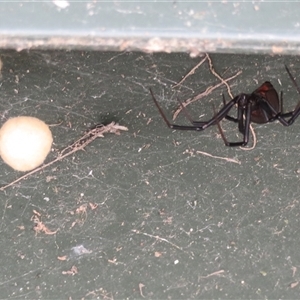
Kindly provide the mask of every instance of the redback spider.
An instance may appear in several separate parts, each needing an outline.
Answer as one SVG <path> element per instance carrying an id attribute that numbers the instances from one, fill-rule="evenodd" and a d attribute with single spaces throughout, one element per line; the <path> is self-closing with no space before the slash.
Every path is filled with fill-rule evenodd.
<path id="1" fill-rule="evenodd" d="M 283 114 L 283 106 L 282 91 L 279 100 L 278 93 L 270 82 L 266 81 L 260 87 L 250 94 L 243 93 L 236 96 L 230 101 L 227 104 L 223 94 L 223 106 L 220 111 L 216 113 L 209 121 L 193 121 L 183 104 L 178 100 L 186 116 L 192 125 L 179 125 L 170 123 L 156 99 L 151 89 L 150 91 L 152 98 L 160 113 L 163 119 L 169 128 L 177 130 L 185 130 L 202 131 L 211 126 L 212 125 L 218 125 L 222 138 L 226 146 L 234 147 L 235 146 L 246 146 L 249 140 L 249 131 L 250 123 L 252 122 L 260 124 L 268 123 L 277 120 L 284 126 L 288 126 L 292 125 L 300 113 L 300 101 L 297 105 L 294 110 Z M 219 123 L 224 118 L 230 121 L 237 123 L 239 131 L 243 136 L 243 141 L 239 142 L 228 142 Z M 300 90 L 295 80 L 286 65 L 285 67 L 287 72 L 300 95 Z M 237 104 L 237 118 L 228 115 L 229 111 Z"/>

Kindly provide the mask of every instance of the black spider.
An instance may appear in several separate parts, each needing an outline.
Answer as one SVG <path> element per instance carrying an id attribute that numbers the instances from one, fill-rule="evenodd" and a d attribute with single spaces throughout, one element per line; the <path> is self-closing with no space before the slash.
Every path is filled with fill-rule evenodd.
<path id="1" fill-rule="evenodd" d="M 221 110 L 217 113 L 208 121 L 193 121 L 180 101 L 179 101 L 187 118 L 188 118 L 192 125 L 188 126 L 184 125 L 179 125 L 170 123 L 156 99 L 151 89 L 150 91 L 152 98 L 167 126 L 172 129 L 179 130 L 187 130 L 202 131 L 211 126 L 212 125 L 218 125 L 222 138 L 226 146 L 243 146 L 247 145 L 249 138 L 249 128 L 251 122 L 262 124 L 271 122 L 278 120 L 282 125 L 287 126 L 292 125 L 300 113 L 300 101 L 293 111 L 285 113 L 283 113 L 283 104 L 282 93 L 279 101 L 278 93 L 270 82 L 266 81 L 260 87 L 250 94 L 242 93 L 233 98 L 230 102 L 226 103 L 225 99 L 223 94 L 223 101 L 224 105 Z M 233 122 L 238 123 L 238 129 L 243 135 L 243 142 L 228 142 L 223 132 L 219 123 L 224 118 Z M 299 94 L 300 94 L 300 90 L 295 80 L 286 65 L 285 67 L 287 72 L 294 85 L 295 85 Z M 237 119 L 228 115 L 229 111 L 237 104 Z M 287 121 L 286 118 L 290 118 Z"/>

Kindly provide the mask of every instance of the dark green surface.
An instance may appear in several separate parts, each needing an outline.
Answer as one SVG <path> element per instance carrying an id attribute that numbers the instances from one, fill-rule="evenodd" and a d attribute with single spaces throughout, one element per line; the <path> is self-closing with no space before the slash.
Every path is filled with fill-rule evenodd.
<path id="1" fill-rule="evenodd" d="M 299 3 L 295 1 L 190 1 L 157 0 L 127 1 L 92 1 L 88 0 L 78 1 L 69 0 L 61 1 L 4 1 L 0 3 L 0 47 L 20 50 L 37 48 L 46 49 L 88 49 L 121 51 L 172 52 L 188 52 L 196 55 L 202 52 L 299 54 L 300 40 Z"/>
<path id="2" fill-rule="evenodd" d="M 7 118 L 19 115 L 28 115 L 40 118 L 49 124 L 60 124 L 51 127 L 54 137 L 53 154 L 81 136 L 88 127 L 100 122 L 116 121 L 129 128 L 128 132 L 99 139 L 80 152 L 1 193 L 1 254 L 0 299 L 121 299 L 128 298 L 167 299 L 208 298 L 212 299 L 255 298 L 268 298 L 295 299 L 299 297 L 299 286 L 291 288 L 290 284 L 300 281 L 299 266 L 299 152 L 300 119 L 289 129 L 277 123 L 255 126 L 258 143 L 253 151 L 225 147 L 215 127 L 201 133 L 191 132 L 173 132 L 166 127 L 152 101 L 147 88 L 152 87 L 169 117 L 177 105 L 176 94 L 183 100 L 219 82 L 204 65 L 184 83 L 178 93 L 170 87 L 199 62 L 200 58 L 191 59 L 187 54 L 163 54 L 80 52 L 1 52 L 3 61 L 0 108 L 2 124 Z M 284 106 L 286 110 L 293 109 L 300 98 L 285 72 L 283 64 L 287 63 L 294 75 L 299 73 L 300 60 L 295 57 L 240 56 L 236 55 L 213 55 L 212 60 L 217 71 L 226 78 L 242 69 L 242 74 L 231 83 L 233 93 L 251 92 L 266 80 L 270 80 L 278 91 L 284 90 Z M 212 103 L 221 108 L 223 87 L 188 108 L 194 118 L 212 116 Z M 32 218 L 34 210 L 40 213 L 43 222 L 51 230 L 58 230 L 56 235 L 34 234 Z M 0 178 L 1 186 L 21 175 L 2 163 Z M 197 154 L 196 151 L 204 151 L 216 156 L 238 159 L 239 164 Z M 236 127 L 223 121 L 222 125 L 231 139 L 235 138 Z M 91 252 L 81 255 L 76 254 L 73 247 L 81 245 Z M 78 271 L 76 275 L 62 275 L 76 265 Z M 86 214 L 77 214 L 75 210 L 83 205 L 87 206 Z M 205 276 L 221 270 L 225 271 L 219 275 Z M 94 211 L 90 208 L 89 203 L 99 205 Z M 182 115 L 176 122 L 187 122 Z M 142 295 L 139 290 L 139 284 L 143 284 Z M 65 262 L 57 259 L 66 255 Z"/>

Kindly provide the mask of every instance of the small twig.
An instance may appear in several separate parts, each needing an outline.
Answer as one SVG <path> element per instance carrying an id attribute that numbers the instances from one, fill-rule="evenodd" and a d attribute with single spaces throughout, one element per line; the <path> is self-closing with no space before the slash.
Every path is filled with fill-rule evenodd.
<path id="1" fill-rule="evenodd" d="M 213 66 L 212 61 L 209 55 L 206 52 L 206 56 L 207 58 L 209 63 L 209 67 L 212 74 L 218 78 L 224 85 L 226 85 L 228 93 L 232 100 L 233 98 L 233 96 L 231 92 L 231 89 L 228 83 L 215 71 Z"/>
<path id="2" fill-rule="evenodd" d="M 46 168 L 55 163 L 80 150 L 82 150 L 89 144 L 99 137 L 104 137 L 104 133 L 113 133 L 119 135 L 121 130 L 126 131 L 129 129 L 114 122 L 112 122 L 104 127 L 104 125 L 98 126 L 90 130 L 74 143 L 62 150 L 55 159 L 29 172 L 8 184 L 0 188 L 0 191 L 4 191 L 7 188 L 32 175 Z"/>
<path id="3" fill-rule="evenodd" d="M 238 160 L 230 158 L 225 157 L 215 156 L 209 153 L 197 150 L 196 152 L 197 154 L 201 154 L 206 156 L 218 159 L 225 160 L 225 161 L 235 163 L 240 164 L 242 163 Z"/>
<path id="4" fill-rule="evenodd" d="M 202 98 L 209 95 L 211 92 L 224 84 L 225 83 L 221 82 L 213 86 L 209 86 L 205 91 L 199 94 L 194 97 L 189 98 L 182 103 L 183 107 L 185 107 L 192 103 L 197 101 Z M 238 71 L 236 74 L 228 78 L 224 79 L 224 82 L 228 82 L 228 81 L 232 80 L 242 73 L 242 71 Z M 180 105 L 173 115 L 173 120 L 175 120 L 180 112 L 182 111 L 182 106 Z"/>
<path id="5" fill-rule="evenodd" d="M 52 127 L 53 127 L 61 125 L 63 122 L 62 120 L 61 122 L 54 124 L 50 124 L 47 126 Z"/>
<path id="6" fill-rule="evenodd" d="M 166 239 L 159 236 L 150 234 L 133 229 L 134 230 L 130 230 L 133 232 L 137 234 L 142 234 L 142 235 L 150 237 L 155 239 L 158 240 L 165 242 L 169 244 L 177 249 L 182 251 L 188 254 L 189 254 L 189 253 L 185 251 L 182 247 L 178 246 L 175 244 Z"/>
<path id="7" fill-rule="evenodd" d="M 181 84 L 190 76 L 194 74 L 197 68 L 198 68 L 204 63 L 207 58 L 207 53 L 206 56 L 194 67 L 182 78 L 179 82 L 172 86 L 172 88 L 175 88 Z"/>
<path id="8" fill-rule="evenodd" d="M 217 275 L 221 275 L 219 274 L 226 272 L 224 270 L 220 270 L 215 272 L 214 272 L 205 276 L 201 276 L 197 277 L 202 279 L 205 278 L 206 278 Z"/>

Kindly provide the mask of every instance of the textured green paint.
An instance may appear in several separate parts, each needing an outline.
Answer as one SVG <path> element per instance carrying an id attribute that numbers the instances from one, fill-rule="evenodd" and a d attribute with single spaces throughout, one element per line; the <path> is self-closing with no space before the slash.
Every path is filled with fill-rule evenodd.
<path id="1" fill-rule="evenodd" d="M 1 123 L 11 116 L 28 115 L 40 118 L 51 126 L 54 137 L 53 152 L 49 160 L 60 150 L 79 138 L 87 128 L 101 122 L 117 121 L 130 129 L 119 136 L 109 135 L 90 144 L 86 149 L 1 193 L 1 253 L 0 294 L 2 299 L 107 299 L 142 298 L 141 291 L 146 299 L 209 299 L 298 298 L 298 288 L 290 288 L 290 284 L 299 281 L 298 269 L 293 276 L 292 268 L 299 265 L 299 169 L 299 120 L 289 129 L 277 123 L 254 126 L 258 141 L 253 151 L 226 148 L 214 127 L 202 133 L 192 132 L 175 132 L 166 127 L 151 99 L 148 88 L 152 88 L 169 117 L 177 106 L 176 96 L 183 100 L 219 82 L 204 64 L 176 92 L 170 87 L 199 62 L 200 58 L 191 59 L 187 54 L 162 54 L 150 55 L 141 53 L 38 51 L 20 52 L 6 51 L 1 53 L 3 62 L 0 99 Z M 299 98 L 284 69 L 285 62 L 294 74 L 299 74 L 299 58 L 257 56 L 211 55 L 217 72 L 226 78 L 241 70 L 242 74 L 230 83 L 234 94 L 252 91 L 265 80 L 270 80 L 278 91 L 284 90 L 284 106 L 286 110 L 293 109 Z M 213 114 L 212 103 L 219 108 L 222 104 L 222 92 L 228 97 L 224 86 L 187 108 L 194 118 L 207 118 Z M 34 211 L 40 213 L 42 222 L 51 230 L 59 230 L 55 235 L 34 234 L 32 218 Z M 21 175 L 2 163 L 0 174 L 1 186 Z M 230 139 L 238 139 L 236 126 L 225 121 L 221 124 Z M 215 156 L 237 159 L 240 164 L 202 155 L 196 151 L 203 151 Z M 79 270 L 74 276 L 62 274 L 74 266 Z M 176 123 L 188 122 L 181 115 Z M 75 212 L 86 207 L 86 213 Z M 90 204 L 99 205 L 92 211 Z M 78 255 L 85 248 L 87 253 Z"/>

